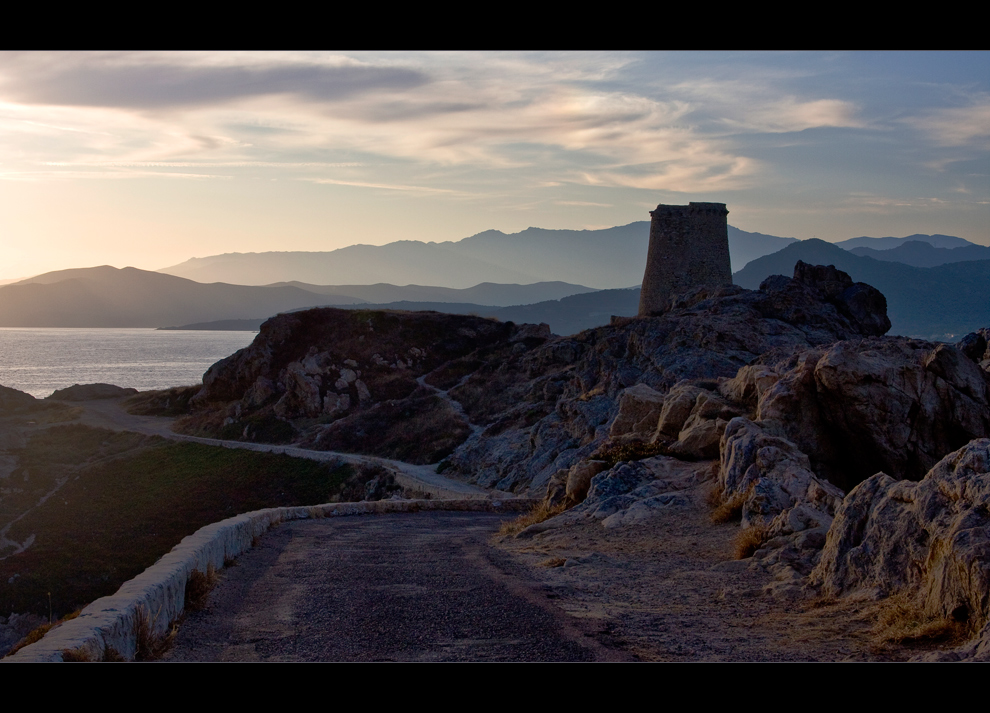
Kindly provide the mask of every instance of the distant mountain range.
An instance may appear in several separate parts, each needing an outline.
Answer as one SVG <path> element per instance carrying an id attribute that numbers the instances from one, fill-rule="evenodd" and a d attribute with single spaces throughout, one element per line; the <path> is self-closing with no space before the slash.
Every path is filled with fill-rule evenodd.
<path id="1" fill-rule="evenodd" d="M 970 244 L 952 249 L 936 247 L 932 244 L 921 241 L 907 241 L 895 248 L 889 249 L 878 249 L 867 247 L 856 247 L 850 250 L 854 254 L 865 257 L 870 257 L 877 260 L 902 263 L 916 267 L 933 267 L 948 263 L 990 259 L 990 247 Z"/>
<path id="2" fill-rule="evenodd" d="M 974 243 L 958 237 L 939 234 L 930 235 L 920 234 L 914 234 L 903 238 L 891 237 L 874 238 L 870 237 L 859 237 L 833 243 L 839 247 L 848 250 L 864 247 L 879 250 L 888 250 L 897 248 L 908 242 L 925 242 L 937 248 L 951 249 L 974 245 Z"/>
<path id="3" fill-rule="evenodd" d="M 627 288 L 641 284 L 649 239 L 649 222 L 643 221 L 601 230 L 551 230 L 532 228 L 510 235 L 493 229 L 455 242 L 400 241 L 381 246 L 355 245 L 328 252 L 291 252 L 235 253 L 197 258 L 158 271 L 202 282 L 222 282 L 245 285 L 291 284 L 312 291 L 315 285 L 345 285 L 343 295 L 354 284 L 390 283 L 398 285 L 412 283 L 464 289 L 483 283 L 507 283 L 526 284 L 549 281 L 586 285 L 596 289 Z M 939 258 L 945 262 L 976 259 L 965 250 L 990 250 L 956 237 L 941 235 L 913 235 L 905 238 L 854 238 L 837 244 L 844 249 L 891 250 L 899 259 L 914 260 L 905 244 L 920 241 L 947 252 Z M 734 272 L 740 270 L 753 260 L 778 251 L 799 240 L 740 230 L 728 225 L 730 257 Z M 470 299 L 464 301 L 494 304 L 487 299 Z M 413 300 L 438 301 L 425 296 Z"/>
<path id="4" fill-rule="evenodd" d="M 223 274 L 246 281 L 267 279 L 268 285 L 205 283 L 171 274 L 105 266 L 52 272 L 0 287 L 0 327 L 130 327 L 250 329 L 276 313 L 318 306 L 344 306 L 470 313 L 518 322 L 547 322 L 556 334 L 567 334 L 608 323 L 610 315 L 631 316 L 638 310 L 638 289 L 645 263 L 649 224 L 644 222 L 598 231 L 553 231 L 533 228 L 510 235 L 491 230 L 453 244 L 404 241 L 379 247 L 358 246 L 325 253 L 277 253 L 233 254 L 191 260 L 168 270 L 186 269 L 204 281 Z M 792 274 L 796 261 L 835 265 L 859 280 L 875 286 L 886 294 L 895 333 L 936 338 L 967 332 L 990 323 L 990 249 L 947 235 L 916 235 L 905 238 L 856 238 L 837 244 L 744 232 L 729 226 L 731 259 L 746 264 L 733 275 L 737 284 L 755 289 L 768 274 Z M 346 276 L 348 284 L 317 284 L 300 280 L 324 272 Z M 428 276 L 441 286 L 398 285 L 380 281 L 388 274 L 401 283 Z M 528 284 L 497 284 L 491 274 L 520 276 Z M 482 272 L 488 278 L 465 288 L 449 286 Z M 618 283 L 622 288 L 598 291 L 586 284 Z M 585 283 L 552 278 L 567 274 L 588 277 Z M 279 276 L 293 276 L 295 280 L 273 281 Z"/>
<path id="5" fill-rule="evenodd" d="M 493 229 L 455 242 L 398 241 L 381 246 L 355 245 L 328 252 L 291 252 L 233 253 L 193 259 L 158 271 L 202 282 L 225 282 L 234 284 L 257 285 L 296 281 L 309 284 L 414 283 L 464 289 L 483 282 L 524 284 L 546 281 L 561 281 L 605 289 L 638 286 L 642 280 L 649 239 L 649 222 L 645 221 L 601 230 L 551 230 L 532 228 L 509 235 Z M 747 232 L 729 226 L 730 256 L 733 266 L 741 266 L 758 257 L 776 251 L 797 240 Z"/>
<path id="6" fill-rule="evenodd" d="M 551 301 L 577 294 L 593 292 L 589 287 L 558 282 L 537 283 L 530 285 L 498 285 L 486 283 L 462 290 L 411 285 L 400 287 L 391 284 L 336 286 L 281 284 L 266 286 L 248 286 L 219 283 L 205 284 L 170 275 L 136 269 L 103 266 L 51 272 L 0 288 L 0 327 L 164 327 L 219 321 L 265 319 L 277 313 L 316 306 L 335 306 L 406 301 L 449 303 L 487 302 L 485 309 L 499 309 L 507 306 Z M 218 328 L 238 327 L 236 322 Z"/>

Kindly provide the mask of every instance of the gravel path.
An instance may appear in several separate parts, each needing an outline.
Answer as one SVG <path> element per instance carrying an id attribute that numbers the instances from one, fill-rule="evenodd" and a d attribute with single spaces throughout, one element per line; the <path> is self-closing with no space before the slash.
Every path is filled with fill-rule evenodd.
<path id="1" fill-rule="evenodd" d="M 527 570 L 487 543 L 505 516 L 474 513 L 426 512 L 413 514 L 287 522 L 264 537 L 259 545 L 221 573 L 221 584 L 212 592 L 206 610 L 189 614 L 166 661 L 569 661 L 622 660 L 627 656 L 599 641 L 599 632 L 562 613 L 550 600 L 554 595 L 531 579 Z"/>
<path id="2" fill-rule="evenodd" d="M 139 416 L 127 413 L 122 406 L 123 399 L 101 399 L 73 403 L 81 409 L 79 422 L 86 426 L 128 431 L 214 446 L 285 454 L 296 457 L 322 461 L 336 460 L 358 464 L 381 465 L 394 472 L 400 485 L 428 493 L 434 497 L 449 498 L 477 497 L 486 499 L 492 493 L 480 487 L 448 478 L 436 473 L 436 465 L 416 465 L 396 460 L 330 451 L 319 451 L 290 446 L 204 438 L 173 433 L 171 426 L 175 419 L 165 417 Z"/>

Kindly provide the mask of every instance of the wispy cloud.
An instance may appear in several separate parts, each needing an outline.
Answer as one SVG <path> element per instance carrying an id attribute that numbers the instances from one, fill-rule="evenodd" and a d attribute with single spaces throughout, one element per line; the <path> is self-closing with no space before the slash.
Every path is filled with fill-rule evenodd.
<path id="1" fill-rule="evenodd" d="M 425 84 L 429 79 L 423 72 L 382 62 L 372 64 L 345 57 L 328 57 L 318 60 L 272 54 L 262 55 L 164 55 L 149 53 L 69 53 L 54 55 L 28 53 L 7 55 L 5 63 L 10 71 L 4 72 L 4 93 L 24 103 L 69 106 L 109 107 L 146 110 L 159 110 L 195 106 L 212 106 L 237 99 L 278 94 L 295 94 L 314 101 L 332 102 L 370 91 L 410 89 Z"/>
<path id="2" fill-rule="evenodd" d="M 942 146 L 963 146 L 978 145 L 984 148 L 990 147 L 990 98 L 983 95 L 972 106 L 948 108 L 928 112 L 921 116 L 906 118 L 905 122 L 928 135 L 933 141 Z"/>
<path id="3" fill-rule="evenodd" d="M 834 97 L 820 98 L 801 98 L 778 87 L 774 83 L 733 80 L 705 80 L 674 85 L 670 90 L 677 95 L 691 98 L 698 120 L 703 117 L 732 131 L 764 133 L 780 133 L 797 132 L 815 128 L 831 127 L 860 128 L 866 126 L 866 122 L 858 116 L 859 110 L 854 102 Z"/>
<path id="4" fill-rule="evenodd" d="M 313 179 L 306 179 L 316 183 L 349 186 L 410 192 L 427 193 L 464 194 L 464 192 L 451 189 L 426 187 L 427 186 L 417 186 L 356 181 L 340 180 L 324 178 L 315 178 Z"/>

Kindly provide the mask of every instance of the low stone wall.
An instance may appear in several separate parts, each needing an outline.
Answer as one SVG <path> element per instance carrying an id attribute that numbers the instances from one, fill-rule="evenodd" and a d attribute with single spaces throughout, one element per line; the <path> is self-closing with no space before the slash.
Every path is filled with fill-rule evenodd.
<path id="1" fill-rule="evenodd" d="M 500 512 L 520 512 L 530 509 L 536 501 L 522 498 L 499 500 L 462 499 L 458 500 L 395 500 L 265 509 L 244 514 L 206 526 L 185 538 L 157 562 L 135 578 L 123 584 L 115 594 L 98 599 L 83 609 L 79 616 L 52 629 L 41 641 L 23 648 L 3 662 L 61 662 L 65 651 L 73 652 L 80 658 L 95 661 L 104 660 L 110 651 L 127 660 L 134 660 L 139 635 L 165 636 L 184 610 L 186 584 L 194 570 L 205 573 L 211 566 L 218 571 L 228 562 L 252 547 L 255 541 L 272 527 L 286 520 L 437 510 Z"/>

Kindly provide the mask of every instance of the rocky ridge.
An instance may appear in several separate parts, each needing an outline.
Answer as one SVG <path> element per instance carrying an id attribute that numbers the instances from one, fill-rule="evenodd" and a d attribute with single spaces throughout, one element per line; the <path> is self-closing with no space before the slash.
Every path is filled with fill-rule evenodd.
<path id="1" fill-rule="evenodd" d="M 928 616 L 951 621 L 977 637 L 968 649 L 947 657 L 990 657 L 987 572 L 990 568 L 987 474 L 990 431 L 990 329 L 968 335 L 957 346 L 883 335 L 890 329 L 883 294 L 834 268 L 797 264 L 793 277 L 771 276 L 755 292 L 737 287 L 705 288 L 672 297 L 666 310 L 650 318 L 613 320 L 613 325 L 554 340 L 545 328 L 450 315 L 319 310 L 280 316 L 266 323 L 255 344 L 210 368 L 185 427 L 251 439 L 281 423 L 284 436 L 312 447 L 341 448 L 436 463 L 445 474 L 498 490 L 545 495 L 549 504 L 570 506 L 567 512 L 522 531 L 529 538 L 587 517 L 607 528 L 626 527 L 682 505 L 689 490 L 709 487 L 720 512 L 737 512 L 750 539 L 749 566 L 773 572 L 777 597 L 904 595 Z M 395 455 L 411 439 L 419 443 L 414 452 Z"/>

